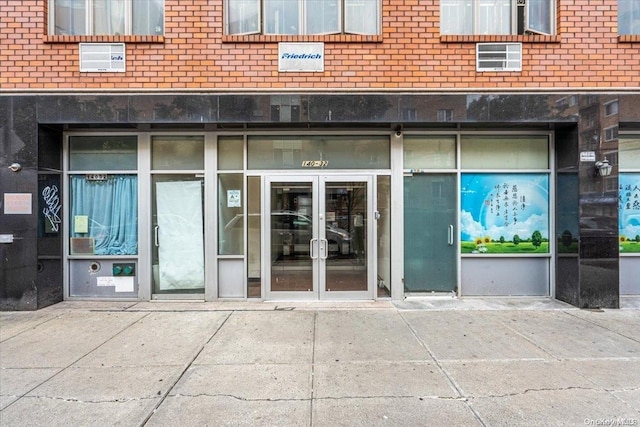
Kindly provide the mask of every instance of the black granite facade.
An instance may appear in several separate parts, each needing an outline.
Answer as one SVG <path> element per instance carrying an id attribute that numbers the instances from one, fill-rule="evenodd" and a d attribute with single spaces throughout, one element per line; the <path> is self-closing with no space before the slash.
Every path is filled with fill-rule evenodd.
<path id="1" fill-rule="evenodd" d="M 0 95 L 0 193 L 28 193 L 32 195 L 32 214 L 6 215 L 3 208 L 0 214 L 0 234 L 14 234 L 15 242 L 0 244 L 0 310 L 23 310 L 36 309 L 62 300 L 62 223 L 57 231 L 51 225 L 50 217 L 42 214 L 44 208 L 55 209 L 50 196 L 51 187 L 63 185 L 60 156 L 63 130 L 68 129 L 226 129 L 260 128 L 279 129 L 342 127 L 393 129 L 398 126 L 414 129 L 493 129 L 497 130 L 550 129 L 555 131 L 557 192 L 556 228 L 559 245 L 564 248 L 556 259 L 556 292 L 558 298 L 580 307 L 618 307 L 618 264 L 617 167 L 610 177 L 593 177 L 593 162 L 579 162 L 580 151 L 595 151 L 598 158 L 617 151 L 617 141 L 608 131 L 615 127 L 640 130 L 640 94 L 475 94 L 218 94 Z M 603 114 L 606 104 L 618 99 L 620 111 L 613 116 Z M 22 171 L 12 172 L 7 166 L 15 162 L 22 164 Z"/>

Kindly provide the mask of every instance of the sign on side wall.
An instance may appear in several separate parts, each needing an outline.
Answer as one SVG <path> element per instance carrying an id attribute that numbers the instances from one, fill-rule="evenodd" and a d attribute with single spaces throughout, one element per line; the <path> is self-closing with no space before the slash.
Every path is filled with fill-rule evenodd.
<path id="1" fill-rule="evenodd" d="M 324 72 L 324 43 L 279 43 L 279 53 L 278 66 L 279 72 Z"/>
<path id="2" fill-rule="evenodd" d="M 31 215 L 32 213 L 32 197 L 31 193 L 4 193 L 4 214 Z"/>

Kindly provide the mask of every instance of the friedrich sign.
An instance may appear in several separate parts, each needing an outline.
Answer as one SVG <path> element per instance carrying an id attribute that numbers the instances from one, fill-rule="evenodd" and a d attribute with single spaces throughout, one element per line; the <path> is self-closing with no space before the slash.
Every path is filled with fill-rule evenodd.
<path id="1" fill-rule="evenodd" d="M 324 43 L 279 43 L 279 49 L 278 68 L 280 72 L 324 72 Z"/>

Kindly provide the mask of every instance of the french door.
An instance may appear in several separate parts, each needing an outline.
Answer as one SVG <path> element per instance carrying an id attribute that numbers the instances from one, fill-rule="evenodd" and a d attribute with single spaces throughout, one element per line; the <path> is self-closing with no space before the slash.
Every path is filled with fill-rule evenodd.
<path id="1" fill-rule="evenodd" d="M 305 299 L 309 300 L 338 299 L 373 299 L 375 286 L 375 254 L 375 233 L 373 209 L 374 204 L 372 176 L 332 175 L 291 176 L 272 176 L 265 179 L 265 199 L 263 221 L 264 247 L 266 299 Z"/>

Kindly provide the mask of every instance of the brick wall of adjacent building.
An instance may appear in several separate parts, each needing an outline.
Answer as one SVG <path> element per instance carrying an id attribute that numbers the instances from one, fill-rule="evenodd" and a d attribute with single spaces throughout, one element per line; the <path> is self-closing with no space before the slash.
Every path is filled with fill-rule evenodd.
<path id="1" fill-rule="evenodd" d="M 224 36 L 223 31 L 223 0 L 165 0 L 165 36 L 99 37 L 47 36 L 47 0 L 0 0 L 0 90 L 107 89 L 204 89 L 219 90 L 350 89 L 464 90 L 468 88 L 532 88 L 632 88 L 640 86 L 640 36 L 617 36 L 617 0 L 558 0 L 558 23 L 556 36 L 441 36 L 439 30 L 439 0 L 383 0 L 383 32 L 381 36 L 336 35 L 332 36 Z M 325 71 L 316 73 L 278 73 L 278 41 L 325 41 Z M 523 41 L 523 66 L 521 72 L 475 72 L 475 43 L 481 41 Z M 79 73 L 79 42 L 102 42 L 126 42 L 126 73 Z"/>

